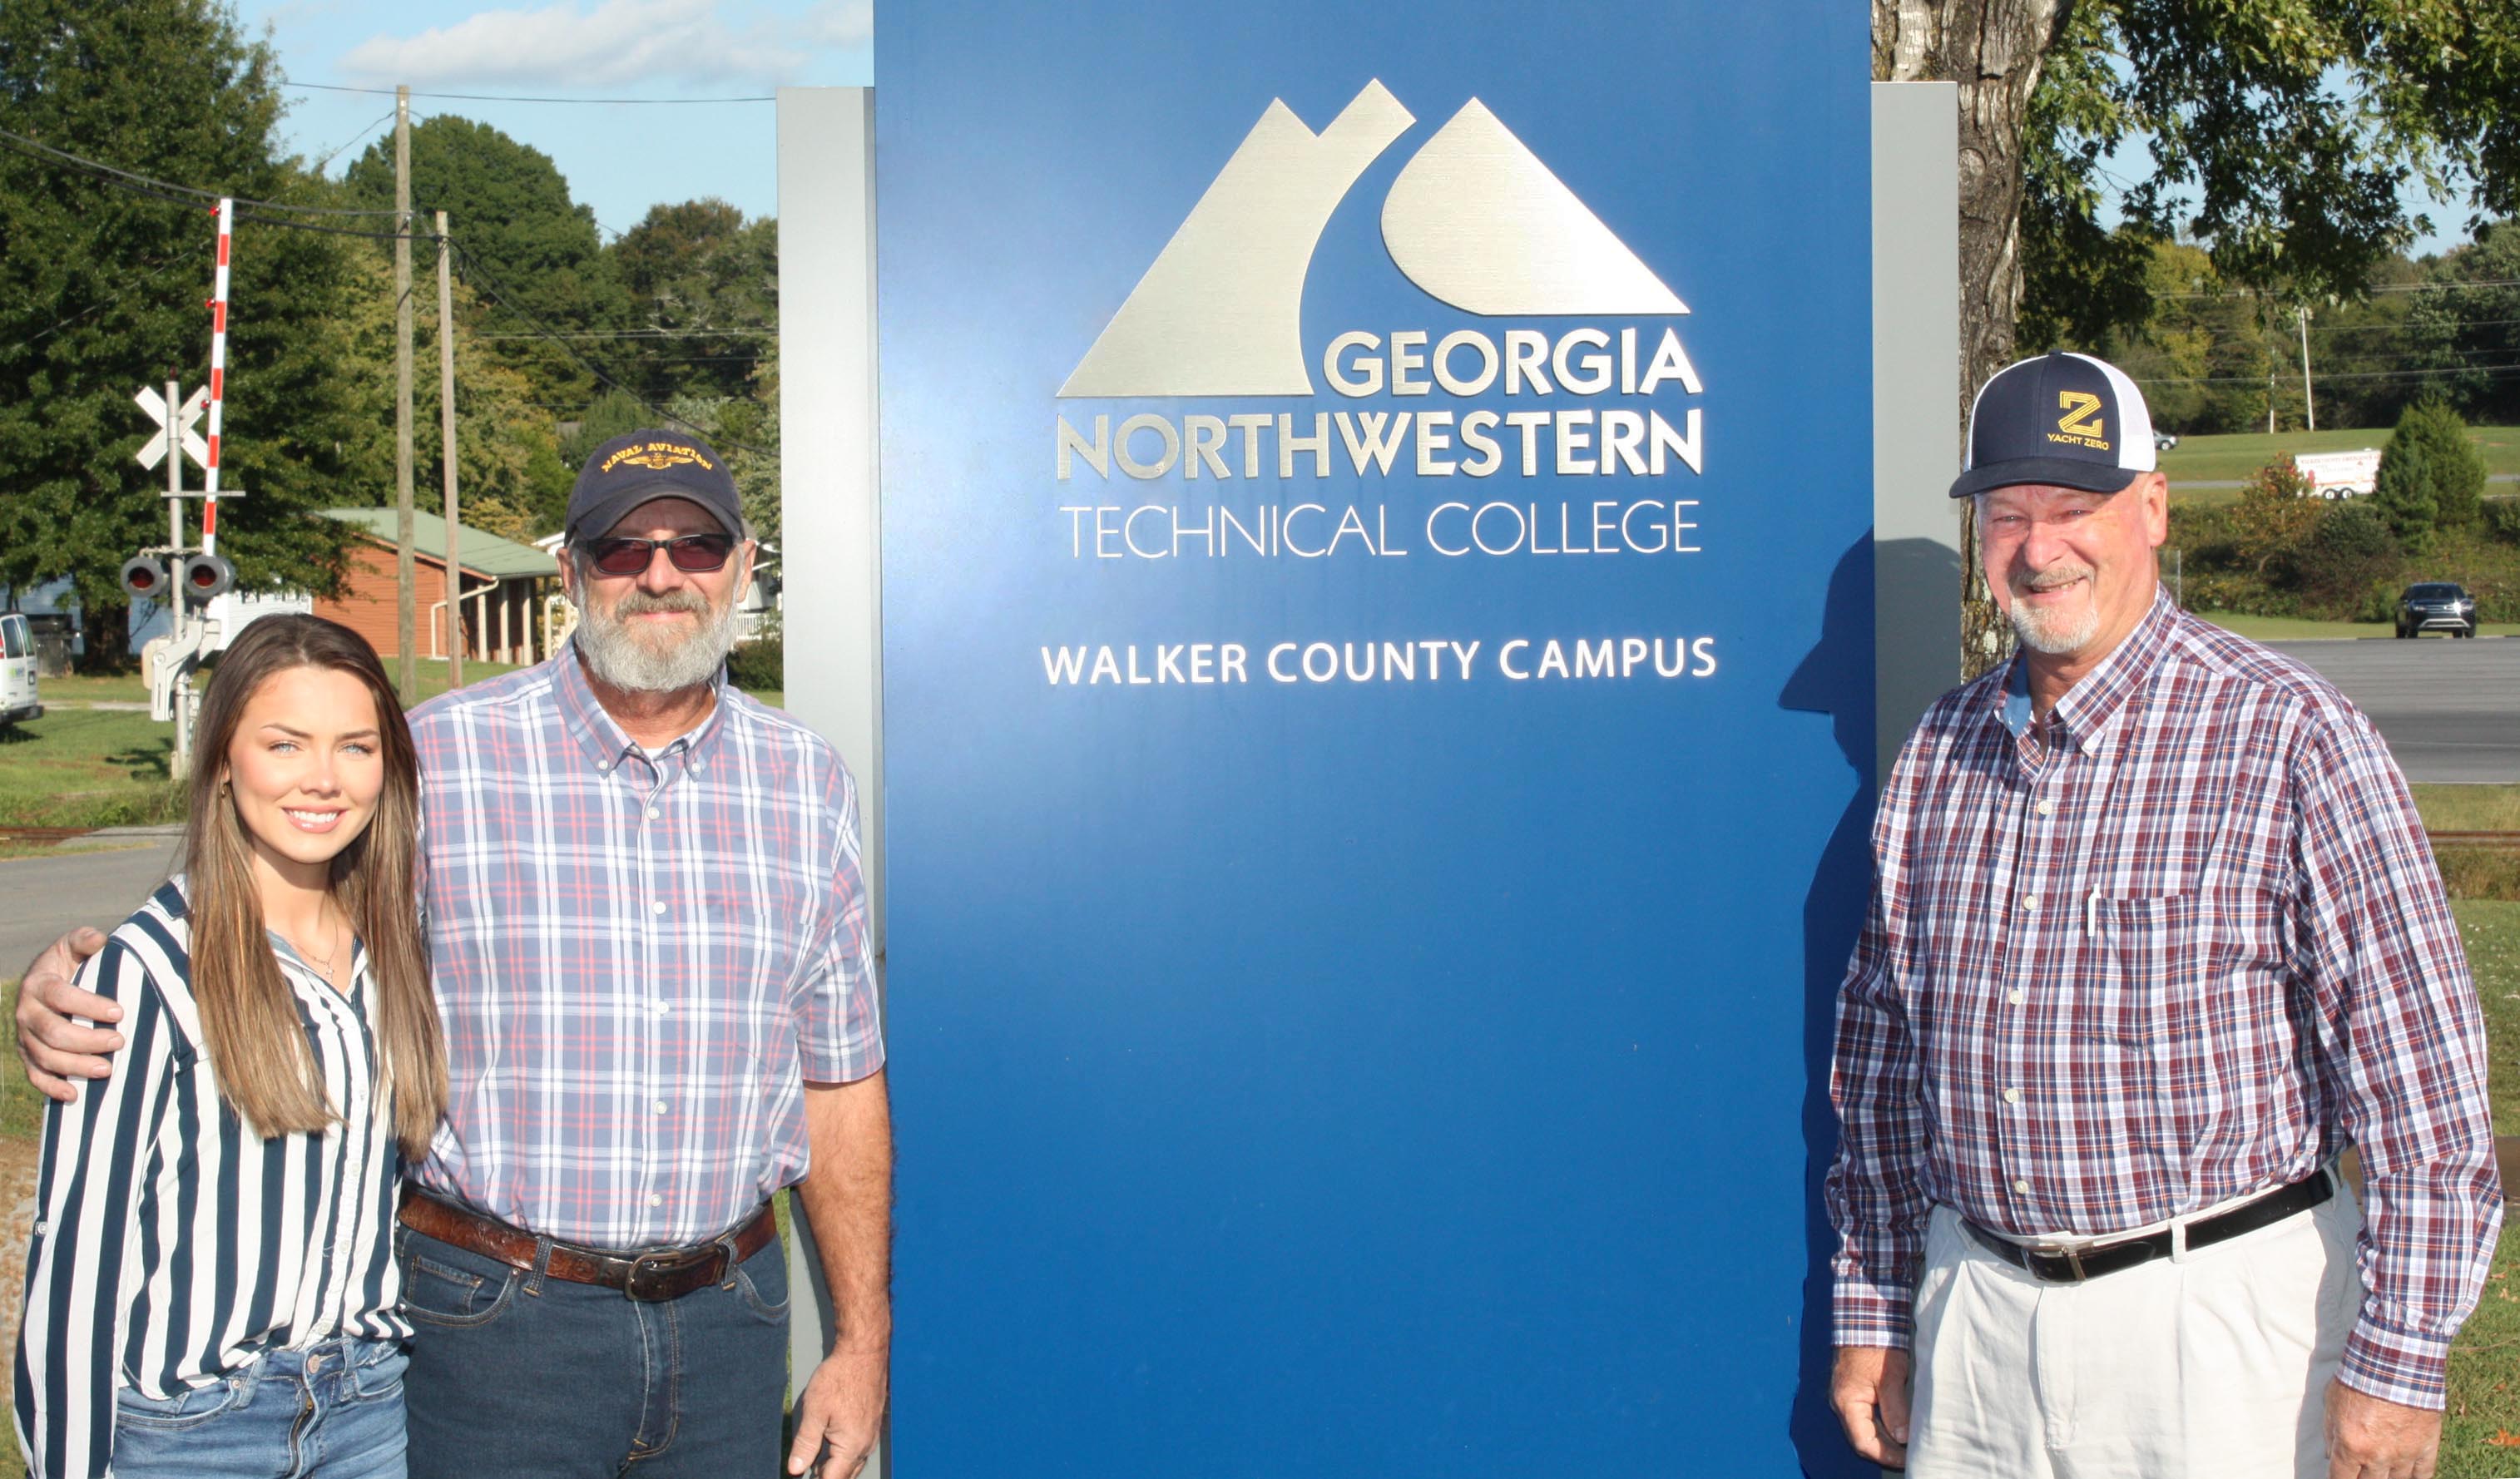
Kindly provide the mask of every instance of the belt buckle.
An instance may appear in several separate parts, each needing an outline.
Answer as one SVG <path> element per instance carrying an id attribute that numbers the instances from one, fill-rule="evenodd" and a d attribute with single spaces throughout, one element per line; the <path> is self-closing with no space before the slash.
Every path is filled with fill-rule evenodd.
<path id="1" fill-rule="evenodd" d="M 623 1285 L 625 1295 L 632 1300 L 642 1302 L 665 1302 L 677 1297 L 661 1281 L 690 1268 L 694 1261 L 686 1250 L 673 1250 L 665 1252 L 650 1252 L 634 1256 Z M 643 1284 L 643 1277 L 652 1277 L 656 1282 Z"/>
<path id="2" fill-rule="evenodd" d="M 2029 1249 L 2033 1255 L 2051 1260 L 2062 1259 L 2071 1271 L 2071 1280 L 2053 1280 L 2077 1283 L 2088 1281 L 2089 1276 L 2083 1265 L 2079 1246 L 2052 1245 L 2035 1246 Z"/>

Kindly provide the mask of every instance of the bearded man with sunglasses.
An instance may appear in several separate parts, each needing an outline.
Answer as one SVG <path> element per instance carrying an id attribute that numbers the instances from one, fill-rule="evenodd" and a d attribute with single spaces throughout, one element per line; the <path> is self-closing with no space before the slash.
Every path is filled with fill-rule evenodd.
<path id="1" fill-rule="evenodd" d="M 789 1293 L 769 1196 L 798 1184 L 835 1302 L 836 1339 L 801 1394 L 787 1471 L 854 1475 L 876 1442 L 887 1385 L 890 1132 L 852 781 L 827 741 L 722 681 L 755 554 L 722 460 L 697 437 L 652 428 L 613 439 L 592 454 L 571 491 L 560 578 L 580 618 L 570 646 L 544 663 L 433 700 L 411 715 L 424 777 L 426 914 L 450 1068 L 449 1110 L 427 1162 L 409 1169 L 397 1247 L 403 1305 L 418 1331 L 406 1384 L 412 1476 L 612 1476 L 634 1463 L 645 1479 L 767 1473 L 779 1459 Z M 18 1018 L 30 1079 L 59 1098 L 105 1072 L 119 1036 L 64 1019 L 112 1020 L 112 1005 L 70 986 L 78 941 L 63 941 L 30 967 Z"/>

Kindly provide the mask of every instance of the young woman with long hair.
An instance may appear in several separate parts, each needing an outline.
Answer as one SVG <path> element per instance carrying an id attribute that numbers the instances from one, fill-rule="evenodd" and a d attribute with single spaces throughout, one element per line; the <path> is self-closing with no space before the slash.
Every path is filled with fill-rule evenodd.
<path id="1" fill-rule="evenodd" d="M 407 1337 L 391 1242 L 402 1158 L 424 1155 L 446 1099 L 446 1065 L 417 911 L 419 800 L 415 753 L 399 705 L 372 648 L 349 629 L 309 615 L 254 620 L 223 652 L 207 690 L 193 758 L 185 868 L 132 915 L 83 971 L 80 984 L 120 1004 L 127 1048 L 112 1074 L 48 1109 L 15 1390 L 19 1438 L 39 1477 L 276 1475 L 397 1479 L 405 1472 L 401 1380 Z"/>

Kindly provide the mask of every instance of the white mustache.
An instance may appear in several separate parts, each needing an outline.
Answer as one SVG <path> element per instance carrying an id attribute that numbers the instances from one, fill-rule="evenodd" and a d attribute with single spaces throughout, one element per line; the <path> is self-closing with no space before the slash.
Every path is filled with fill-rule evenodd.
<path id="1" fill-rule="evenodd" d="M 2079 580 L 2091 580 L 2094 572 L 2088 567 L 2052 567 L 2028 577 L 2016 576 L 2011 583 L 2015 592 L 2043 592 L 2060 589 Z"/>

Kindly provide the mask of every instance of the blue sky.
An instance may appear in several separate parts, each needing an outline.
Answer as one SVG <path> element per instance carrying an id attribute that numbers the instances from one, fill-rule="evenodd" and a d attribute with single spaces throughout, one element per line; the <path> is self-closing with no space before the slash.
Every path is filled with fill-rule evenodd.
<path id="1" fill-rule="evenodd" d="M 776 212 L 775 110 L 769 102 L 674 105 L 486 102 L 420 96 L 450 92 L 578 99 L 766 97 L 776 85 L 859 85 L 873 82 L 873 0 L 561 0 L 498 9 L 464 0 L 411 0 L 388 8 L 356 0 L 237 0 L 248 32 L 267 34 L 291 82 L 383 89 L 382 94 L 291 87 L 283 129 L 292 151 L 317 160 L 338 151 L 326 172 L 335 175 L 372 140 L 389 134 L 395 82 L 413 86 L 415 120 L 444 111 L 486 122 L 551 156 L 579 200 L 609 232 L 628 230 L 654 204 L 717 195 L 754 216 Z"/>

